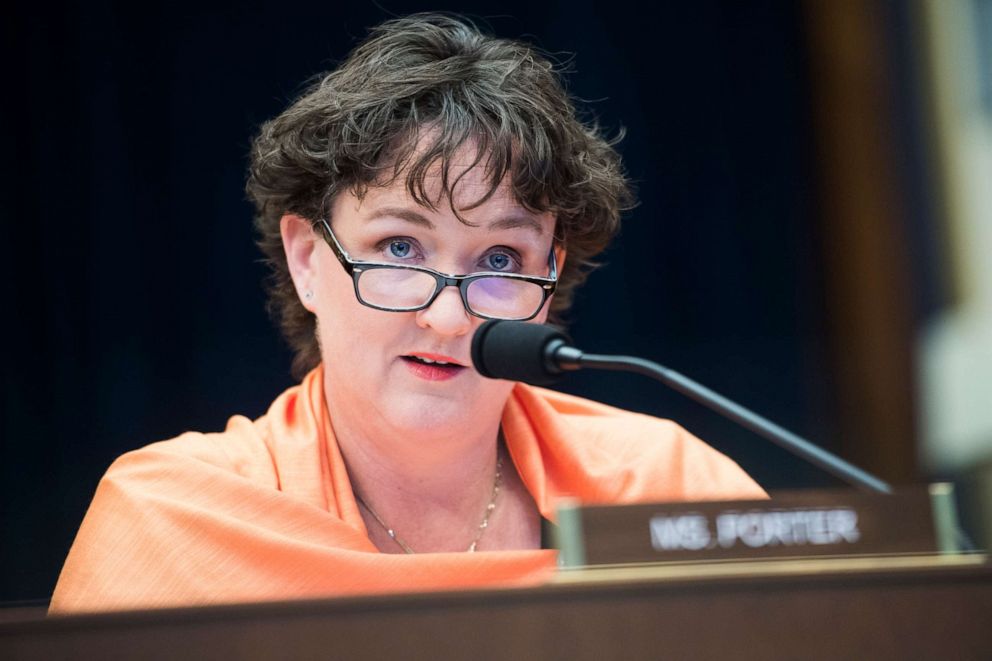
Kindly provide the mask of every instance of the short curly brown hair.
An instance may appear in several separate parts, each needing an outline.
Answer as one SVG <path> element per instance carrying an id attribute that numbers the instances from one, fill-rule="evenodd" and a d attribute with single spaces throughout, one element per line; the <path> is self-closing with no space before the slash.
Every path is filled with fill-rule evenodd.
<path id="1" fill-rule="evenodd" d="M 432 209 L 438 203 L 426 194 L 424 179 L 440 165 L 443 193 L 451 203 L 453 182 L 448 177 L 452 156 L 465 144 L 475 144 L 476 163 L 485 166 L 491 188 L 474 206 L 487 201 L 507 175 L 516 201 L 532 211 L 556 214 L 556 240 L 568 253 L 549 315 L 550 322 L 561 324 L 577 286 L 585 280 L 595 255 L 603 250 L 618 230 L 620 212 L 633 205 L 633 195 L 612 140 L 605 140 L 595 123 L 580 120 L 555 65 L 528 43 L 488 36 L 464 18 L 443 14 L 419 14 L 382 23 L 336 70 L 323 75 L 280 115 L 264 124 L 252 144 L 247 193 L 255 205 L 258 242 L 273 272 L 269 284 L 269 307 L 295 354 L 292 373 L 299 378 L 320 362 L 315 317 L 299 302 L 290 276 L 280 234 L 280 218 L 290 212 L 314 221 L 328 216 L 335 195 L 348 189 L 360 196 L 372 185 L 387 185 L 402 176 L 413 199 Z"/>

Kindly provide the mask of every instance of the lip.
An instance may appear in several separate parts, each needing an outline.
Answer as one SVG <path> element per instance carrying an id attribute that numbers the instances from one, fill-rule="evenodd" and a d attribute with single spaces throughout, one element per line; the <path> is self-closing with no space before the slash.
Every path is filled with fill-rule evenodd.
<path id="1" fill-rule="evenodd" d="M 423 352 L 413 352 L 404 355 L 440 362 L 449 363 L 461 367 L 465 367 L 465 365 L 455 358 L 446 355 Z"/>
<path id="2" fill-rule="evenodd" d="M 423 380 L 436 382 L 449 380 L 455 378 L 468 369 L 454 358 L 446 355 L 423 352 L 413 352 L 401 356 L 403 363 L 413 375 Z M 450 363 L 449 365 L 439 365 L 427 364 L 408 359 L 413 357 L 435 361 Z"/>

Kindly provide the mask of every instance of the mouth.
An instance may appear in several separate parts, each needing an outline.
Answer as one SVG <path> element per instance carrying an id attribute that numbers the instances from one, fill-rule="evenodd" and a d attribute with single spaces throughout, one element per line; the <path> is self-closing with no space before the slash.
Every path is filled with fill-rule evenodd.
<path id="1" fill-rule="evenodd" d="M 468 368 L 451 357 L 436 354 L 418 353 L 400 356 L 401 358 L 415 376 L 430 381 L 442 381 L 455 377 Z"/>

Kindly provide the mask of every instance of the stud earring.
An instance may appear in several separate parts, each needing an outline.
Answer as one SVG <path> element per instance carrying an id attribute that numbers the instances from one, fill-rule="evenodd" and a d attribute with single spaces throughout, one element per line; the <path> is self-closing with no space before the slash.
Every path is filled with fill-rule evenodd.
<path id="1" fill-rule="evenodd" d="M 304 299 L 308 301 L 309 301 L 313 300 L 314 296 L 314 292 L 311 290 L 307 290 L 304 294 Z"/>

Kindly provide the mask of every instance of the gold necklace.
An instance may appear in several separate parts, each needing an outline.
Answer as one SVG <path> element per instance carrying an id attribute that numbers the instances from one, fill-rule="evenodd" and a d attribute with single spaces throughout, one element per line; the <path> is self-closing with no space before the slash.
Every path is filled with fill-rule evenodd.
<path id="1" fill-rule="evenodd" d="M 476 535 L 466 552 L 476 552 L 478 544 L 489 525 L 489 520 L 496 507 L 496 502 L 500 491 L 501 479 L 502 459 L 497 450 L 497 457 L 496 468 L 491 499 L 487 505 L 483 518 L 477 529 Z M 357 503 L 363 507 L 385 531 L 390 538 L 407 554 L 417 553 L 396 535 L 395 530 L 386 524 L 378 514 L 357 492 L 354 492 Z"/>

